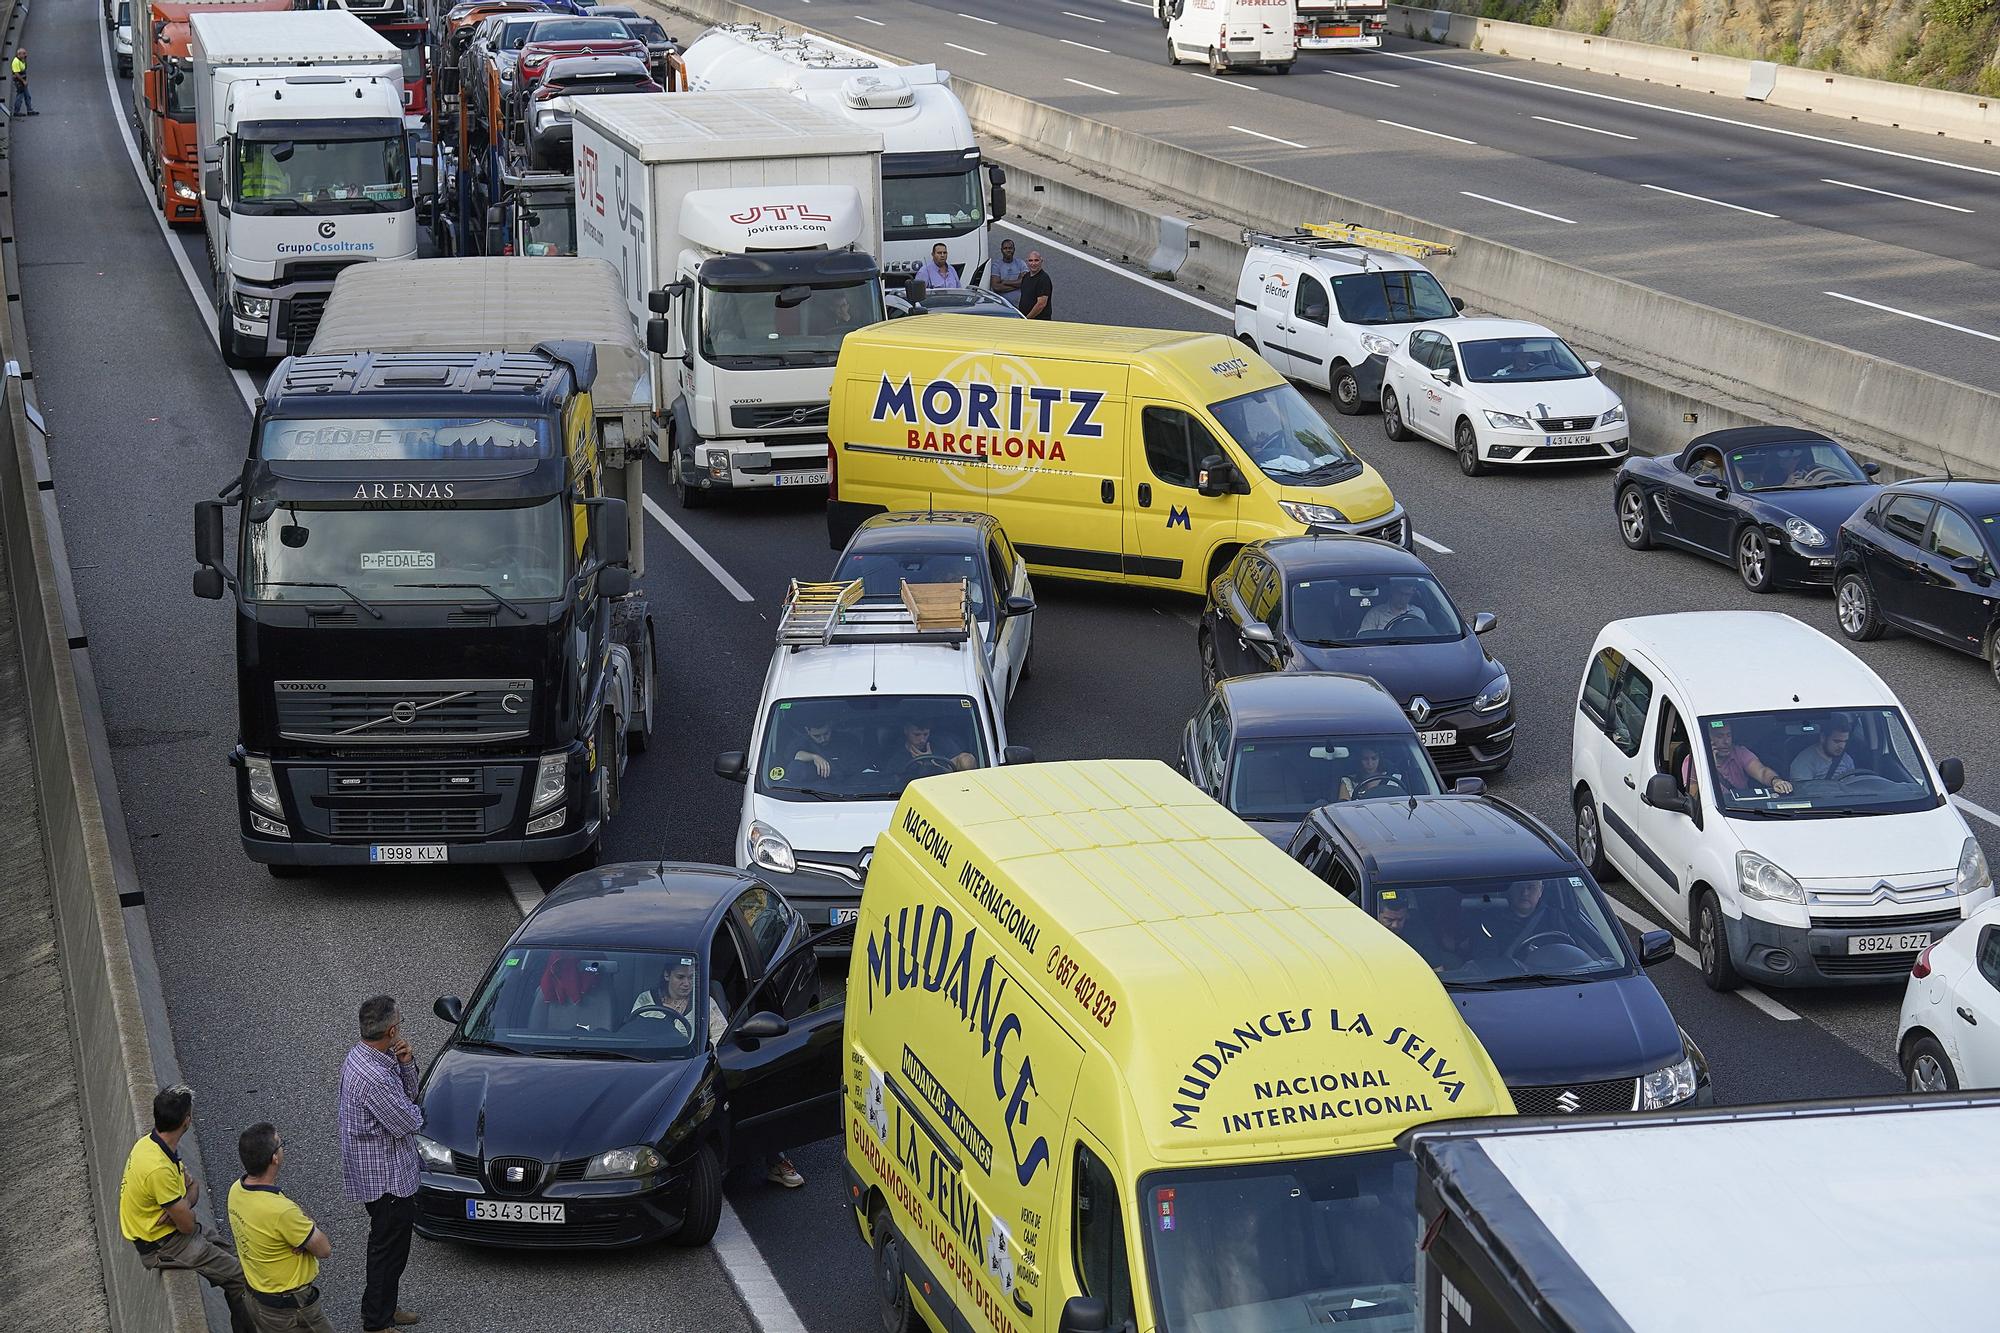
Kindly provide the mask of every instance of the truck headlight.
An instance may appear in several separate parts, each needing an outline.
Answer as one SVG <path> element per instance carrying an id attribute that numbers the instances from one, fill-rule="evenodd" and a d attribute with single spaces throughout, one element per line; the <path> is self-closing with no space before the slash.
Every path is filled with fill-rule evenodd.
<path id="1" fill-rule="evenodd" d="M 1993 882 L 1988 864 L 1981 847 L 1975 838 L 1968 837 L 1965 841 L 1957 871 L 1955 892 L 1961 895 L 1979 892 L 1991 888 Z"/>
<path id="2" fill-rule="evenodd" d="M 751 865 L 781 873 L 793 873 L 797 867 L 796 857 L 788 841 L 778 830 L 760 821 L 753 821 L 746 835 L 746 855 Z"/>
<path id="3" fill-rule="evenodd" d="M 1511 699 L 1511 681 L 1509 676 L 1503 673 L 1483 689 L 1475 699 L 1473 707 L 1478 712 L 1493 712 L 1507 705 Z"/>
<path id="4" fill-rule="evenodd" d="M 1820 528 L 1801 518 L 1793 517 L 1787 519 L 1784 524 L 1784 530 L 1793 543 L 1801 547 L 1822 548 L 1828 544 L 1827 537 Z"/>
<path id="5" fill-rule="evenodd" d="M 584 1179 L 611 1179 L 644 1177 L 658 1172 L 664 1165 L 664 1161 L 656 1150 L 648 1144 L 605 1151 L 593 1157 L 585 1167 Z"/>
<path id="6" fill-rule="evenodd" d="M 1804 905 L 1805 891 L 1797 880 L 1768 859 L 1750 851 L 1738 851 L 1736 858 L 1740 890 L 1747 897 L 1768 901 Z"/>
<path id="7" fill-rule="evenodd" d="M 531 813 L 537 813 L 562 800 L 566 794 L 568 774 L 568 757 L 566 752 L 554 752 L 541 755 L 537 768 L 531 804 Z"/>
<path id="8" fill-rule="evenodd" d="M 1535 423 L 1524 416 L 1502 412 L 1487 410 L 1484 414 L 1490 425 L 1497 429 L 1503 429 L 1529 431 L 1538 429 Z"/>
<path id="9" fill-rule="evenodd" d="M 200 197 L 197 191 L 185 182 L 175 181 L 172 187 L 174 196 L 179 199 L 190 201 L 196 201 Z"/>
<path id="10" fill-rule="evenodd" d="M 274 814 L 282 814 L 282 804 L 276 784 L 272 765 L 267 758 L 256 756 L 245 756 L 244 766 L 248 779 L 248 793 L 252 803 Z"/>
<path id="11" fill-rule="evenodd" d="M 1363 349 L 1372 354 L 1386 356 L 1393 352 L 1396 344 L 1390 339 L 1381 335 L 1364 331 L 1358 338 Z"/>
<path id="12" fill-rule="evenodd" d="M 263 320 L 270 318 L 272 301 L 268 298 L 254 297 L 239 293 L 234 296 L 234 304 L 238 314 L 248 319 Z"/>
<path id="13" fill-rule="evenodd" d="M 420 1134 L 415 1136 L 416 1148 L 422 1165 L 428 1168 L 448 1172 L 455 1172 L 455 1165 L 451 1151 L 436 1141 Z"/>
<path id="14" fill-rule="evenodd" d="M 1599 417 L 1597 425 L 1604 426 L 1625 423 L 1627 419 L 1627 414 L 1624 405 L 1620 401 Z"/>
<path id="15" fill-rule="evenodd" d="M 1279 507 L 1288 517 L 1307 527 L 1321 527 L 1346 524 L 1348 520 L 1342 511 L 1330 505 L 1291 501 L 1279 501 Z"/>
<path id="16" fill-rule="evenodd" d="M 1638 1109 L 1651 1110 L 1674 1106 L 1693 1099 L 1698 1091 L 1697 1076 L 1692 1059 L 1684 1056 L 1680 1062 L 1643 1075 Z"/>

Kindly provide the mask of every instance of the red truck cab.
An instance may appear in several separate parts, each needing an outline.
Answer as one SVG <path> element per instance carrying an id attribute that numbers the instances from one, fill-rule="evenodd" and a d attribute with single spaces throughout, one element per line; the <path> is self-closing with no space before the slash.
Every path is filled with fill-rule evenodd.
<path id="1" fill-rule="evenodd" d="M 203 12 L 273 12 L 293 9 L 292 0 L 152 0 L 143 36 L 135 31 L 135 111 L 139 124 L 142 151 L 160 210 L 172 225 L 200 225 L 203 219 L 196 133 L 196 90 L 191 61 L 190 15 Z"/>

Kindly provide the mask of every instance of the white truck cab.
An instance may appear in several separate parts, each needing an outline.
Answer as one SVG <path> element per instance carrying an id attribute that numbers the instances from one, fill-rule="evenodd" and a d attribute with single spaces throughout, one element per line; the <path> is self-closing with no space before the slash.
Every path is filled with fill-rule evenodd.
<path id="1" fill-rule="evenodd" d="M 839 583 L 792 583 L 747 750 L 725 753 L 716 761 L 716 772 L 746 785 L 734 855 L 738 867 L 802 876 L 784 889 L 809 917 L 830 924 L 852 919 L 877 836 L 885 829 L 907 782 L 966 769 L 1032 762 L 1029 750 L 1009 745 L 1005 725 L 1006 684 L 981 646 L 980 631 L 964 585 L 929 584 L 894 598 L 865 597 L 862 579 Z M 956 616 L 945 608 L 947 588 L 956 589 Z M 826 887 L 823 895 L 808 891 L 813 878 Z"/>
<path id="2" fill-rule="evenodd" d="M 1918 953 L 1994 896 L 1988 863 L 1950 796 L 1965 780 L 1960 760 L 1934 761 L 1898 699 L 1878 676 L 1843 646 L 1790 617 L 1768 612 L 1715 611 L 1650 616 L 1610 622 L 1599 635 L 1584 670 L 1574 718 L 1572 776 L 1577 852 L 1600 878 L 1613 868 L 1695 941 L 1708 985 L 1725 991 L 1745 980 L 1782 986 L 1880 984 L 1907 975 Z"/>
<path id="3" fill-rule="evenodd" d="M 1261 66 L 1279 73 L 1289 73 L 1298 53 L 1298 17 L 1296 0 L 1154 0 L 1166 24 L 1169 64 L 1205 61 L 1214 75 L 1249 66 Z"/>
<path id="4" fill-rule="evenodd" d="M 1328 392 L 1340 413 L 1353 415 L 1379 402 L 1385 359 L 1403 339 L 1406 325 L 1456 317 L 1464 303 L 1448 295 L 1422 259 L 1451 253 L 1451 247 L 1385 232 L 1345 226 L 1318 226 L 1283 235 L 1246 230 L 1242 235 L 1247 249 L 1236 295 L 1234 323 L 1237 336 L 1285 376 Z"/>

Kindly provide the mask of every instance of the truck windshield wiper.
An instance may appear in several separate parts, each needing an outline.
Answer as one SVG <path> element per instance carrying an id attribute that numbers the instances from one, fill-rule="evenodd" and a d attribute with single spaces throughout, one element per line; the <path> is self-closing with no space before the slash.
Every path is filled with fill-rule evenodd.
<path id="1" fill-rule="evenodd" d="M 481 591 L 519 618 L 525 620 L 530 617 L 524 609 L 487 585 L 475 582 L 421 582 L 395 585 L 401 587 L 445 590 L 456 589 L 471 589 Z"/>
<path id="2" fill-rule="evenodd" d="M 265 581 L 259 586 L 266 587 L 315 588 L 336 590 L 344 594 L 363 610 L 376 619 L 382 619 L 382 613 L 342 583 L 321 581 Z"/>

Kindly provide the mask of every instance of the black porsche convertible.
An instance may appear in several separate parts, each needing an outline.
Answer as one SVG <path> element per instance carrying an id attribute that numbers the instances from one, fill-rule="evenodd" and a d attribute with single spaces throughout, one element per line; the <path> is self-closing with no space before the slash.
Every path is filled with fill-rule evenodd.
<path id="1" fill-rule="evenodd" d="M 1836 536 L 1842 522 L 1879 493 L 1876 464 L 1858 462 L 1836 441 L 1814 432 L 1778 427 L 1749 427 L 1710 432 L 1694 438 L 1677 456 L 1629 457 L 1614 479 L 1615 508 L 1625 545 L 1640 551 L 1663 545 L 1677 546 L 1734 566 L 1746 587 L 1759 594 L 1783 587 L 1832 585 Z"/>

